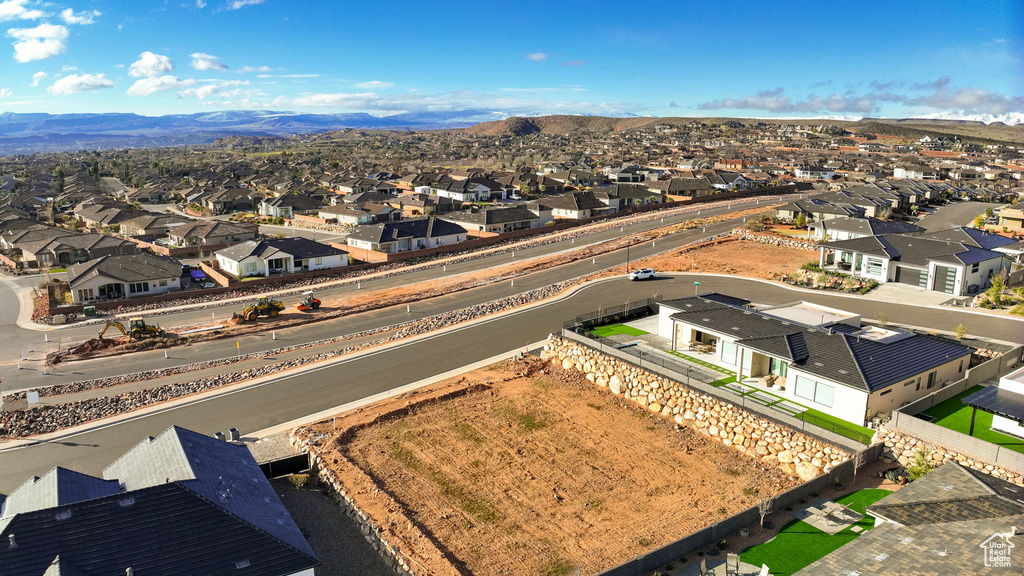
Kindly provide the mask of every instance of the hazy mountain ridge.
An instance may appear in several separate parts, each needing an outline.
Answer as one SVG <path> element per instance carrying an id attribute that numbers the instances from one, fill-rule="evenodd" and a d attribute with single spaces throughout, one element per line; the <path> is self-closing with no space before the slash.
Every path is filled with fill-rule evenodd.
<path id="1" fill-rule="evenodd" d="M 506 134 L 520 136 L 532 133 L 559 134 L 586 132 L 601 134 L 666 125 L 682 127 L 695 122 L 711 125 L 720 125 L 735 121 L 748 126 L 763 123 L 772 125 L 797 124 L 805 126 L 834 125 L 856 132 L 911 138 L 915 139 L 927 134 L 935 136 L 949 136 L 954 135 L 983 141 L 1024 144 L 1024 124 L 1009 126 L 1000 122 L 985 123 L 977 120 L 912 118 L 908 119 L 864 118 L 857 120 L 840 120 L 832 118 L 789 118 L 785 119 L 708 117 L 704 118 L 682 117 L 647 117 L 613 118 L 593 116 L 542 116 L 538 117 L 512 117 L 497 121 L 481 123 L 464 130 L 468 133 L 486 135 Z"/>
<path id="2" fill-rule="evenodd" d="M 84 113 L 55 115 L 44 113 L 0 113 L 0 154 L 9 154 L 97 148 L 146 147 L 206 144 L 227 136 L 285 136 L 321 133 L 343 129 L 414 130 L 461 129 L 470 134 L 485 135 L 511 135 L 585 133 L 601 134 L 654 127 L 660 124 L 683 126 L 695 122 L 717 125 L 733 122 L 749 125 L 761 122 L 772 124 L 832 124 L 856 131 L 908 137 L 930 133 L 934 135 L 957 135 L 988 141 L 1024 144 L 1024 124 L 1007 125 L 992 118 L 969 120 L 952 116 L 940 119 L 921 118 L 840 120 L 831 118 L 771 119 L 760 118 L 610 117 L 574 115 L 530 116 L 502 118 L 502 113 L 489 110 L 411 112 L 387 116 L 377 116 L 365 113 L 316 114 L 261 110 L 230 110 L 187 114 L 146 116 L 130 113 Z M 1005 114 L 1007 121 L 1020 120 Z"/>

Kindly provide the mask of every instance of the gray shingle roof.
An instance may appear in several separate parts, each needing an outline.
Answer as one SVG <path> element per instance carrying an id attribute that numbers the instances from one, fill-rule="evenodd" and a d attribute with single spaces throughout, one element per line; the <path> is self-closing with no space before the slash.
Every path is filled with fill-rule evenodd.
<path id="1" fill-rule="evenodd" d="M 963 467 L 955 462 L 949 462 L 867 507 L 868 513 L 888 520 L 798 572 L 799 576 L 819 576 L 858 573 L 890 576 L 1001 573 L 1005 571 L 985 567 L 983 552 L 980 547 L 998 533 L 1006 534 L 1012 526 L 1024 526 L 1024 507 L 1018 499 L 1024 496 L 1024 488 L 983 473 Z"/>
<path id="2" fill-rule="evenodd" d="M 128 255 L 104 256 L 79 264 L 68 266 L 66 272 L 69 282 L 73 285 L 85 279 L 94 274 L 127 283 L 176 278 L 182 275 L 182 264 L 171 257 L 155 255 L 150 253 L 139 253 Z"/>
<path id="3" fill-rule="evenodd" d="M 467 233 L 464 228 L 454 223 L 432 217 L 391 222 L 359 227 L 347 236 L 348 238 L 371 242 L 376 244 L 391 242 L 402 239 L 433 238 Z"/>
<path id="4" fill-rule="evenodd" d="M 264 259 L 275 257 L 279 253 L 290 255 L 297 259 L 305 259 L 345 254 L 345 251 L 305 238 L 297 237 L 295 238 L 271 239 L 258 241 L 250 240 L 233 245 L 215 252 L 216 255 L 222 256 L 237 262 L 254 255 Z"/>

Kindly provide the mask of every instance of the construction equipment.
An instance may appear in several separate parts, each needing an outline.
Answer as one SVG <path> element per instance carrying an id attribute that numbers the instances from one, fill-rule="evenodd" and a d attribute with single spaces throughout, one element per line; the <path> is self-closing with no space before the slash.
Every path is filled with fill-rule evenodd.
<path id="1" fill-rule="evenodd" d="M 148 325 L 144 319 L 136 317 L 129 320 L 129 324 L 127 330 L 121 321 L 111 320 L 107 320 L 103 328 L 99 333 L 98 337 L 102 339 L 105 333 L 111 328 L 116 328 L 123 335 L 129 337 L 129 339 L 136 340 L 146 337 L 157 337 L 164 336 L 166 331 L 157 325 Z"/>
<path id="2" fill-rule="evenodd" d="M 295 305 L 297 309 L 304 312 L 316 310 L 320 307 L 321 301 L 313 296 L 313 291 L 307 291 L 302 293 L 303 299 Z"/>
<path id="3" fill-rule="evenodd" d="M 272 300 L 268 297 L 264 297 L 259 298 L 256 302 L 244 308 L 240 314 L 236 313 L 232 317 L 238 321 L 254 321 L 259 316 L 264 316 L 275 317 L 286 308 L 284 304 L 281 300 Z"/>

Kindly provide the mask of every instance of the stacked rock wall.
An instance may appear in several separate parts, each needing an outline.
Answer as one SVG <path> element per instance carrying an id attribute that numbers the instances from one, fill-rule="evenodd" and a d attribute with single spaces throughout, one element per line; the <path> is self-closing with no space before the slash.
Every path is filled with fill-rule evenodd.
<path id="1" fill-rule="evenodd" d="M 953 460 L 965 467 L 983 472 L 1018 485 L 1024 485 L 1024 474 L 995 465 L 989 462 L 971 457 L 942 446 L 928 443 L 907 433 L 900 431 L 883 427 L 875 437 L 885 443 L 886 449 L 883 455 L 883 460 L 892 463 L 898 463 L 905 467 L 910 465 L 913 461 L 916 453 L 921 450 L 925 450 L 934 465 L 939 465 Z"/>
<path id="2" fill-rule="evenodd" d="M 578 370 L 591 382 L 663 416 L 764 463 L 778 467 L 786 473 L 807 481 L 827 472 L 850 457 L 846 452 L 713 397 L 693 390 L 679 383 L 607 356 L 594 349 L 557 336 L 550 336 L 541 357 L 566 370 Z"/>

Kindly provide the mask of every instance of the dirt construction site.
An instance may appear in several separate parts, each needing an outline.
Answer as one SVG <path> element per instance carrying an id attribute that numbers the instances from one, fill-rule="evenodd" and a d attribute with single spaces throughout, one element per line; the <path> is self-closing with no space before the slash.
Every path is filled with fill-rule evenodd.
<path id="1" fill-rule="evenodd" d="M 297 432 L 300 437 L 311 438 L 332 471 L 365 512 L 386 532 L 385 536 L 428 573 L 518 575 L 597 573 L 726 517 L 797 484 L 798 480 L 603 391 L 573 372 L 565 372 L 536 358 L 500 363 L 430 387 L 413 394 L 384 401 Z"/>

